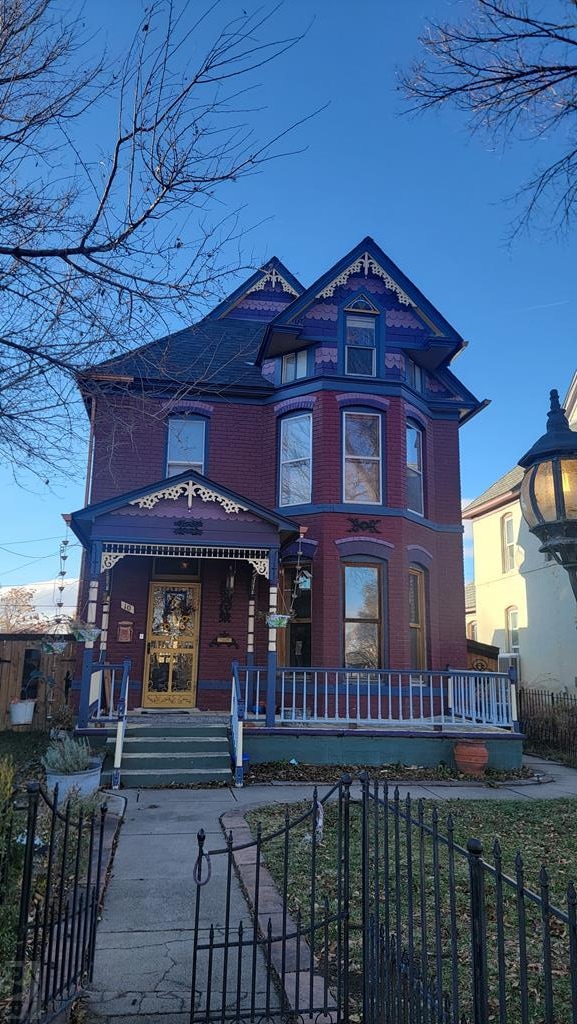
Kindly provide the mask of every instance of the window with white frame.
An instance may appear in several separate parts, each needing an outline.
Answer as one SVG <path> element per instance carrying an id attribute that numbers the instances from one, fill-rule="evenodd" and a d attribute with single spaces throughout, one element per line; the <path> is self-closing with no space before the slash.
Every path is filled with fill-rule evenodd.
<path id="1" fill-rule="evenodd" d="M 502 517 L 501 522 L 502 565 L 502 571 L 505 573 L 515 569 L 515 545 L 513 515 L 509 513 Z"/>
<path id="2" fill-rule="evenodd" d="M 345 324 L 345 374 L 353 376 L 365 376 L 374 377 L 376 373 L 376 322 L 374 314 L 347 314 Z"/>
<path id="3" fill-rule="evenodd" d="M 409 421 L 406 428 L 406 476 L 407 508 L 420 515 L 424 515 L 423 459 L 423 431 L 416 423 Z"/>
<path id="4" fill-rule="evenodd" d="M 174 417 L 169 419 L 168 426 L 167 464 L 166 476 L 178 475 L 188 469 L 201 473 L 205 472 L 206 423 L 204 419 L 199 417 Z"/>
<path id="5" fill-rule="evenodd" d="M 519 653 L 519 620 L 517 607 L 511 606 L 506 611 L 507 652 L 508 653 Z"/>
<path id="6" fill-rule="evenodd" d="M 309 412 L 286 417 L 280 421 L 280 461 L 279 484 L 279 505 L 284 506 L 310 503 L 312 490 L 312 416 Z"/>
<path id="7" fill-rule="evenodd" d="M 356 411 L 348 411 L 343 414 L 343 501 L 349 503 L 381 504 L 382 498 L 381 414 Z"/>
<path id="8" fill-rule="evenodd" d="M 306 377 L 307 373 L 307 349 L 285 354 L 282 359 L 282 367 L 281 382 L 284 384 Z"/>

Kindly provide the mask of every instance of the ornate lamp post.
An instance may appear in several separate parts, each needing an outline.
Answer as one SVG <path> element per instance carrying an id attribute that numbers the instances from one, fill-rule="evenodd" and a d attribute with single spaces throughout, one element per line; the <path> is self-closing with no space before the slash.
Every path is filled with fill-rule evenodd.
<path id="1" fill-rule="evenodd" d="M 530 531 L 537 537 L 541 544 L 540 550 L 549 554 L 567 570 L 573 591 L 577 600 L 577 432 L 571 431 L 565 412 L 560 406 L 558 392 L 554 389 L 550 393 L 551 406 L 547 421 L 547 431 L 519 461 L 519 465 L 525 469 L 520 495 L 521 511 Z"/>

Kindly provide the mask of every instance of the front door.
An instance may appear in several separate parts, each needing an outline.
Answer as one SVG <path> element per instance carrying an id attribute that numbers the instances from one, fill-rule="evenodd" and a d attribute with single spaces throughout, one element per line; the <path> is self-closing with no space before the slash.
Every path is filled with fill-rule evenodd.
<path id="1" fill-rule="evenodd" d="M 158 583 L 154 582 L 150 587 L 143 697 L 143 706 L 153 708 L 193 708 L 196 703 L 199 621 L 200 609 L 200 583 Z"/>

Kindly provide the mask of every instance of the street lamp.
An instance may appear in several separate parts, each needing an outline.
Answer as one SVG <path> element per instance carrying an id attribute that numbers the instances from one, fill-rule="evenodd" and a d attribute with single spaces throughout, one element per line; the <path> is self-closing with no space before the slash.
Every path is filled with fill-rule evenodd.
<path id="1" fill-rule="evenodd" d="M 567 570 L 573 591 L 577 600 L 577 432 L 571 431 L 565 412 L 560 406 L 557 390 L 551 390 L 550 395 L 551 406 L 547 420 L 547 431 L 519 461 L 519 465 L 525 469 L 520 495 L 521 511 L 530 531 L 537 537 L 541 544 L 540 550 L 550 555 Z"/>

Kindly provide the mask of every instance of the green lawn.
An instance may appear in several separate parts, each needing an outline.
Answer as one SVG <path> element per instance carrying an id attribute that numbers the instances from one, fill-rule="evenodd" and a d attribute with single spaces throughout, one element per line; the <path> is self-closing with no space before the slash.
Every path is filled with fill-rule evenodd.
<path id="1" fill-rule="evenodd" d="M 430 836 L 415 825 L 409 830 L 402 818 L 396 835 L 392 814 L 389 820 L 390 867 L 388 885 L 383 864 L 384 815 L 377 819 L 379 878 L 375 879 L 374 835 L 371 831 L 371 896 L 378 889 L 381 921 L 386 911 L 384 892 L 389 891 L 390 932 L 398 930 L 406 947 L 411 926 L 416 958 L 423 959 L 423 945 L 428 951 L 428 971 L 434 971 L 435 919 L 433 908 L 437 899 L 440 911 L 437 921 L 442 954 L 442 982 L 446 992 L 457 979 L 461 997 L 460 1012 L 470 1012 L 470 902 L 467 858 L 455 853 L 455 885 L 449 885 L 449 856 L 447 846 L 441 845 L 434 861 Z M 577 874 L 577 853 L 574 840 L 577 800 L 476 801 L 457 800 L 437 805 L 439 834 L 448 834 L 448 814 L 454 823 L 454 842 L 464 847 L 469 836 L 483 841 L 485 861 L 493 864 L 493 842 L 499 839 L 504 873 L 515 878 L 515 857 L 522 850 L 525 887 L 539 893 L 541 864 L 547 863 L 551 903 L 567 910 L 567 885 Z M 326 806 L 323 841 L 316 850 L 315 884 L 311 890 L 311 819 L 296 828 L 290 846 L 287 899 L 292 914 L 300 910 L 305 921 L 310 919 L 312 903 L 319 914 L 326 898 L 332 911 L 336 910 L 335 883 L 338 871 L 338 821 L 336 805 Z M 506 977 L 505 982 L 510 1024 L 521 1020 L 520 956 L 517 894 L 505 882 L 500 913 L 497 908 L 494 877 L 486 873 L 487 946 L 489 967 L 491 1020 L 499 1020 L 497 961 L 498 922 L 502 922 Z M 539 906 L 529 899 L 525 900 L 529 1021 L 539 1024 L 544 1018 L 543 949 L 543 924 Z M 548 918 L 556 1021 L 571 1020 L 567 928 L 552 917 Z M 350 834 L 351 910 L 353 928 L 358 925 L 361 884 L 360 807 L 352 805 Z M 247 816 L 253 830 L 260 820 L 264 836 L 283 825 L 285 809 L 277 806 L 252 812 Z M 263 857 L 281 889 L 283 876 L 283 843 L 281 838 L 263 844 Z M 360 971 L 360 933 L 353 933 L 352 968 Z M 431 825 L 435 804 L 424 805 L 424 821 Z M 305 808 L 303 804 L 290 808 L 291 819 Z M 395 845 L 398 851 L 399 871 L 394 870 Z M 417 806 L 412 807 L 412 817 L 417 818 Z M 456 928 L 450 928 L 452 914 Z"/>

